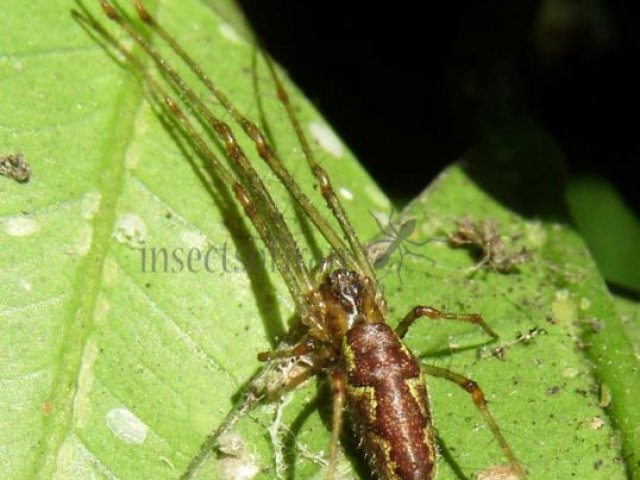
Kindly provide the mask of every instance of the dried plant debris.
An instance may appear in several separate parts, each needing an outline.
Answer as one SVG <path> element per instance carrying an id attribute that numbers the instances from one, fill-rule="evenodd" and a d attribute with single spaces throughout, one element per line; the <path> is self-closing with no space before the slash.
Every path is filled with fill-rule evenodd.
<path id="1" fill-rule="evenodd" d="M 218 448 L 222 456 L 218 462 L 217 468 L 220 480 L 252 480 L 260 473 L 261 469 L 258 463 L 257 454 L 248 452 L 244 441 L 238 433 L 230 432 L 220 437 L 218 441 Z"/>
<path id="2" fill-rule="evenodd" d="M 520 265 L 530 260 L 530 252 L 524 247 L 516 250 L 508 249 L 500 233 L 499 224 L 494 220 L 490 219 L 479 221 L 475 221 L 468 217 L 464 217 L 457 221 L 457 228 L 454 233 L 448 235 L 449 244 L 455 248 L 466 248 L 472 251 L 478 258 L 478 264 L 473 269 L 484 268 L 505 274 L 517 272 Z"/>
<path id="3" fill-rule="evenodd" d="M 22 153 L 15 153 L 17 154 L 12 154 L 0 156 L 0 175 L 4 175 L 21 183 L 25 183 L 29 181 L 31 175 L 31 171 L 30 167 Z"/>

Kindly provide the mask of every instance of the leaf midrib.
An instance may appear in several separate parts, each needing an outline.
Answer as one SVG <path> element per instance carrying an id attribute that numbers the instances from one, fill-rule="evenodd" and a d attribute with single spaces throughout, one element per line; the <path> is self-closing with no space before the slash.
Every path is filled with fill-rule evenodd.
<path id="1" fill-rule="evenodd" d="M 73 407 L 78 391 L 80 371 L 83 363 L 83 356 L 87 342 L 94 331 L 94 311 L 102 284 L 104 264 L 110 249 L 110 240 L 116 219 L 117 204 L 124 191 L 127 171 L 125 158 L 135 136 L 135 120 L 142 112 L 144 99 L 135 77 L 121 69 L 121 86 L 119 94 L 109 103 L 112 109 L 111 118 L 104 124 L 110 128 L 106 132 L 100 149 L 103 153 L 97 190 L 101 196 L 100 207 L 92 222 L 93 232 L 92 246 L 82 265 L 77 268 L 74 283 L 75 289 L 70 293 L 65 323 L 60 334 L 62 338 L 53 371 L 51 388 L 48 400 L 53 407 L 51 414 L 43 419 L 42 437 L 34 456 L 35 460 L 26 478 L 53 478 L 57 469 L 60 449 L 73 430 L 75 418 Z"/>

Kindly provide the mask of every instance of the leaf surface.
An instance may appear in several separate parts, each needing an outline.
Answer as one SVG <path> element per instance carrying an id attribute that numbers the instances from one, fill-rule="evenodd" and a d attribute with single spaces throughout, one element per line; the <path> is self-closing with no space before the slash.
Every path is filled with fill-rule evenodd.
<path id="1" fill-rule="evenodd" d="M 24 152 L 34 173 L 28 185 L 0 177 L 0 345 L 0 471 L 4 479 L 69 478 L 178 479 L 210 431 L 222 420 L 244 382 L 259 368 L 255 353 L 273 348 L 293 315 L 292 301 L 259 240 L 226 191 L 210 184 L 187 144 L 180 146 L 148 103 L 138 78 L 92 38 L 70 14 L 73 3 L 54 0 L 41 5 L 10 0 L 0 20 L 4 36 L 0 58 L 1 154 Z M 609 416 L 599 405 L 602 376 L 617 399 L 623 388 L 622 412 L 636 386 L 626 375 L 608 369 L 607 346 L 630 369 L 635 358 L 618 332 L 613 305 L 582 242 L 563 224 L 523 217 L 494 200 L 459 167 L 453 167 L 402 215 L 418 220 L 412 241 L 431 239 L 452 231 L 461 216 L 499 221 L 504 239 L 532 251 L 532 259 L 510 276 L 484 270 L 465 272 L 475 261 L 466 250 L 454 250 L 440 241 L 413 248 L 419 255 L 405 255 L 398 277 L 396 254 L 381 277 L 391 308 L 391 324 L 418 302 L 449 310 L 481 312 L 506 343 L 537 325 L 548 332 L 530 345 L 514 344 L 503 362 L 491 356 L 484 335 L 469 326 L 420 322 L 408 333 L 407 344 L 424 360 L 472 376 L 484 388 L 498 422 L 532 478 L 626 478 Z M 252 74 L 254 47 L 242 34 L 241 16 L 226 3 L 187 1 L 149 5 L 242 111 L 264 124 L 287 165 L 319 207 L 323 207 L 263 64 Z M 314 380 L 287 397 L 280 411 L 273 405 L 263 405 L 237 425 L 245 448 L 241 455 L 212 463 L 213 478 L 236 478 L 238 468 L 258 467 L 259 478 L 275 477 L 274 455 L 282 442 L 287 478 L 324 478 L 322 462 L 328 447 L 327 395 Z M 456 469 L 468 476 L 505 461 L 466 393 L 442 380 L 428 379 L 436 425 L 449 453 L 440 458 L 438 479 L 459 478 Z M 370 212 L 383 217 L 391 211 L 388 200 L 293 87 L 289 87 L 315 149 L 363 240 L 380 234 Z M 272 174 L 255 158 L 255 166 L 280 205 L 307 259 L 324 246 L 309 230 Z M 369 477 L 345 435 L 347 457 L 338 465 L 346 478 Z M 598 355 L 584 354 L 584 328 L 605 326 L 590 333 Z M 622 428 L 626 451 L 634 451 L 633 435 Z M 220 107 L 203 92 L 213 111 L 227 119 Z M 268 436 L 278 422 L 285 434 Z M 253 155 L 253 145 L 241 138 L 245 150 Z M 85 6 L 102 19 L 93 1 Z"/>

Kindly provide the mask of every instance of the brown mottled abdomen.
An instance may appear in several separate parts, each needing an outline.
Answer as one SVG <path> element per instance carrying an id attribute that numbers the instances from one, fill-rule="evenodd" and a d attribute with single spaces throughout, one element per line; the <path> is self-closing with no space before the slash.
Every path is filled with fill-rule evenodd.
<path id="1" fill-rule="evenodd" d="M 435 444 L 425 387 L 417 361 L 390 327 L 383 323 L 358 324 L 348 331 L 343 343 L 344 357 L 344 368 L 347 378 L 347 404 L 353 428 L 361 446 L 372 468 L 385 480 L 428 480 L 433 478 L 435 467 Z"/>

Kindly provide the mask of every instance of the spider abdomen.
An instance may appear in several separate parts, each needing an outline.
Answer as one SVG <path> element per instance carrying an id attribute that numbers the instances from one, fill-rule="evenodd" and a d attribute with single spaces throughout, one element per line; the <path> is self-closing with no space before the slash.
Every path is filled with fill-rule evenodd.
<path id="1" fill-rule="evenodd" d="M 346 400 L 352 426 L 358 438 L 359 445 L 365 453 L 371 466 L 383 480 L 428 480 L 433 478 L 435 466 L 435 442 L 426 391 L 417 360 L 404 345 L 398 336 L 386 323 L 358 323 L 349 330 L 343 340 L 343 366 L 346 376 Z"/>

